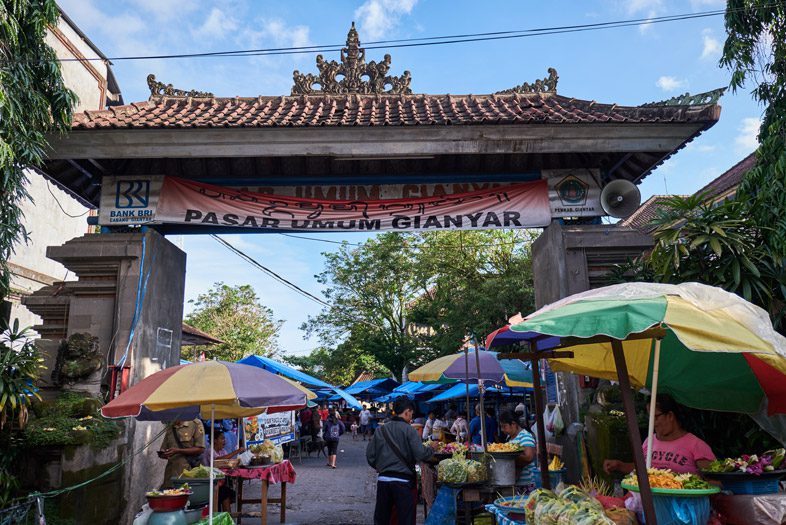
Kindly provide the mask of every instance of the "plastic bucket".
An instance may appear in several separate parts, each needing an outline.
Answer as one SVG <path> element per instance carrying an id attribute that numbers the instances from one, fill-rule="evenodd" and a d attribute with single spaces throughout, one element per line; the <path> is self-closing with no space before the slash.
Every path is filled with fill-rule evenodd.
<path id="1" fill-rule="evenodd" d="M 710 501 L 709 496 L 695 497 L 663 496 L 653 495 L 656 517 L 659 525 L 688 525 L 705 524 L 709 521 L 710 515 Z M 640 522 L 645 523 L 644 517 L 640 515 Z"/>
<path id="2" fill-rule="evenodd" d="M 564 468 L 559 470 L 549 470 L 549 475 L 551 487 L 552 491 L 560 482 L 564 482 L 564 477 L 567 471 L 568 470 Z M 535 467 L 533 471 L 535 479 L 534 483 L 536 488 L 542 488 L 542 483 L 541 472 L 539 468 Z"/>

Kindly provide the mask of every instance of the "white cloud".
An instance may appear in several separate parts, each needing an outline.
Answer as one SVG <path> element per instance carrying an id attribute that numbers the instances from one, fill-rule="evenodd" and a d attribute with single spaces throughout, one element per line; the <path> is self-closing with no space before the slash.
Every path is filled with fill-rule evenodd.
<path id="1" fill-rule="evenodd" d="M 660 76 L 656 82 L 656 86 L 666 92 L 672 92 L 684 88 L 688 85 L 686 80 L 679 79 L 673 76 Z"/>
<path id="2" fill-rule="evenodd" d="M 722 50 L 722 47 L 718 39 L 714 37 L 711 29 L 705 29 L 702 31 L 703 49 L 701 56 L 702 59 L 715 59 L 719 58 Z"/>
<path id="3" fill-rule="evenodd" d="M 355 12 L 355 16 L 359 23 L 361 40 L 377 40 L 384 37 L 397 26 L 402 16 L 410 14 L 418 0 L 366 0 Z"/>
<path id="4" fill-rule="evenodd" d="M 761 119 L 754 117 L 749 117 L 743 119 L 738 129 L 739 133 L 735 140 L 736 149 L 738 154 L 747 154 L 754 150 L 758 147 L 758 135 L 761 124 Z"/>
<path id="5" fill-rule="evenodd" d="M 237 21 L 220 9 L 214 7 L 209 14 L 202 25 L 195 29 L 193 32 L 194 37 L 201 38 L 209 38 L 220 39 L 226 36 L 228 33 L 237 29 L 238 25 Z"/>
<path id="6" fill-rule="evenodd" d="M 310 30 L 308 26 L 301 25 L 293 26 L 289 26 L 281 19 L 262 20 L 262 30 L 258 32 L 258 36 L 271 39 L 276 45 L 292 47 L 300 47 L 309 46 L 311 42 L 309 36 Z"/>
<path id="7" fill-rule="evenodd" d="M 158 22 L 162 22 L 181 17 L 196 10 L 199 6 L 198 2 L 191 0 L 165 1 L 159 0 L 132 0 L 137 7 L 153 14 Z"/>
<path id="8" fill-rule="evenodd" d="M 657 16 L 661 13 L 663 6 L 663 0 L 630 0 L 625 2 L 624 3 L 624 8 L 628 16 L 634 16 L 637 18 L 645 18 L 650 19 Z M 644 23 L 638 26 L 638 29 L 641 34 L 647 34 L 653 27 L 652 23 Z"/>

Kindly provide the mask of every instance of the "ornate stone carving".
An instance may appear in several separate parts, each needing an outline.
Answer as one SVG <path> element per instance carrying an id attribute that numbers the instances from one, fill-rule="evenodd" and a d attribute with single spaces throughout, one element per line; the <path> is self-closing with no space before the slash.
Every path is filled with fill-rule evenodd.
<path id="1" fill-rule="evenodd" d="M 643 104 L 642 107 L 671 106 L 684 106 L 703 105 L 716 104 L 725 92 L 727 88 L 719 88 L 708 92 L 695 95 L 691 95 L 687 93 L 662 101 Z"/>
<path id="2" fill-rule="evenodd" d="M 553 68 L 548 69 L 549 76 L 543 79 L 538 79 L 533 84 L 525 83 L 506 90 L 500 91 L 494 94 L 509 94 L 548 93 L 556 93 L 557 89 L 558 77 L 557 71 Z"/>
<path id="3" fill-rule="evenodd" d="M 211 94 L 213 93 L 194 90 L 187 91 L 174 88 L 172 84 L 167 84 L 157 81 L 154 74 L 149 74 L 147 77 L 147 82 L 151 93 L 151 97 L 157 96 L 180 97 L 211 98 L 215 95 Z"/>
<path id="4" fill-rule="evenodd" d="M 316 56 L 316 66 L 320 74 L 316 75 L 309 73 L 303 74 L 296 70 L 292 73 L 294 82 L 291 93 L 297 95 L 347 94 L 351 93 L 366 94 L 410 94 L 411 73 L 405 70 L 402 76 L 388 76 L 392 56 L 386 54 L 382 61 L 365 63 L 365 50 L 361 48 L 357 31 L 353 22 L 347 36 L 346 47 L 341 49 L 341 62 L 326 61 L 322 55 Z"/>

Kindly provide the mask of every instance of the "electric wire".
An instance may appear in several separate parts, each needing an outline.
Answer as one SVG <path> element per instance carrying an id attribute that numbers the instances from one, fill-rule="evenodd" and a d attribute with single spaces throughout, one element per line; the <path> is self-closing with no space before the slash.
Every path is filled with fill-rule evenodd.
<path id="1" fill-rule="evenodd" d="M 74 215 L 67 212 L 62 205 L 57 197 L 52 190 L 49 182 L 46 178 L 45 180 L 47 188 L 50 194 L 61 211 L 62 213 L 71 218 L 79 218 L 85 216 L 92 210 L 88 209 L 83 213 L 78 215 Z"/>
<path id="2" fill-rule="evenodd" d="M 742 7 L 731 9 L 717 10 L 614 21 L 517 30 L 459 34 L 429 37 L 372 41 L 364 44 L 363 49 L 400 48 L 453 44 L 523 38 L 527 37 L 611 29 L 689 20 L 718 16 L 747 9 Z M 175 54 L 117 56 L 104 58 L 99 57 L 65 58 L 55 59 L 60 62 L 118 61 L 157 60 L 192 58 L 240 57 L 275 55 L 308 54 L 339 51 L 345 44 L 301 46 Z M 781 6 L 786 3 L 782 0 L 759 7 L 772 7 Z"/>
<path id="3" fill-rule="evenodd" d="M 272 270 L 263 265 L 256 260 L 217 235 L 213 234 L 209 236 L 258 269 L 272 277 L 277 281 L 294 291 L 315 302 L 323 306 L 331 307 L 331 305 L 319 298 L 301 288 Z"/>

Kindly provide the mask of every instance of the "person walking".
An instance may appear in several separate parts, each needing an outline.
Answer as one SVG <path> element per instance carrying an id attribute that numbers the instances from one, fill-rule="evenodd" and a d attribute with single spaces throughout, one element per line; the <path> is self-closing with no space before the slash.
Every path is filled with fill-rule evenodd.
<path id="1" fill-rule="evenodd" d="M 340 437 L 345 431 L 345 427 L 342 421 L 336 417 L 336 413 L 331 413 L 325 423 L 323 429 L 323 438 L 327 445 L 328 451 L 328 461 L 327 466 L 334 469 L 336 468 L 337 453 Z"/>
<path id="2" fill-rule="evenodd" d="M 371 412 L 366 407 L 360 412 L 359 417 L 359 422 L 360 426 L 359 428 L 360 432 L 363 437 L 363 441 L 366 441 L 366 439 L 370 434 L 369 428 L 371 416 Z"/>
<path id="3" fill-rule="evenodd" d="M 423 446 L 421 438 L 411 424 L 414 413 L 414 403 L 406 397 L 395 399 L 393 406 L 394 414 L 390 421 L 379 428 L 372 438 L 366 450 L 367 463 L 378 472 L 376 501 L 374 515 L 374 525 L 390 525 L 394 510 L 398 525 L 415 525 L 418 496 L 415 466 L 417 462 L 427 461 L 433 456 L 432 448 Z"/>

